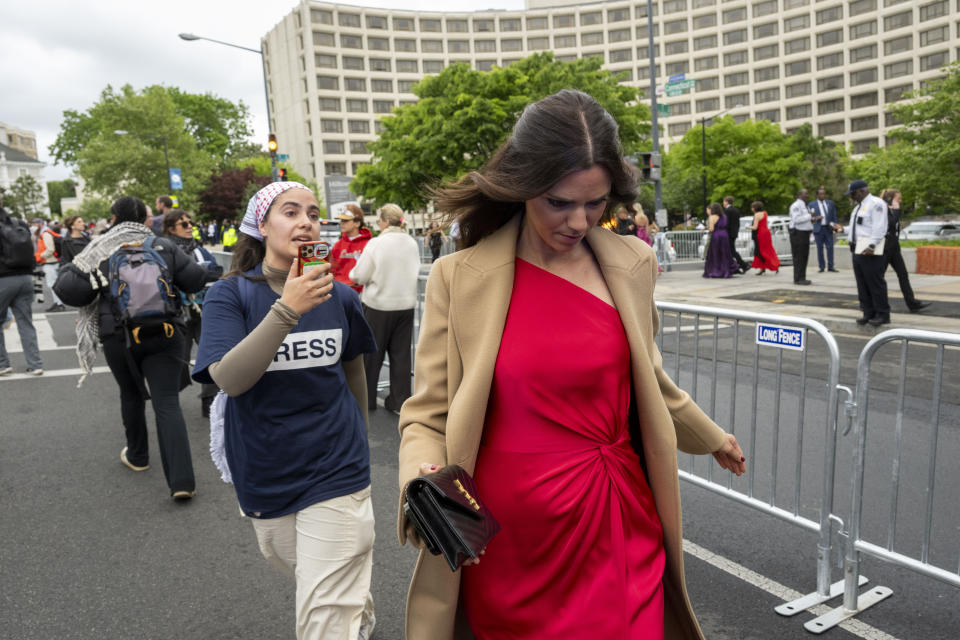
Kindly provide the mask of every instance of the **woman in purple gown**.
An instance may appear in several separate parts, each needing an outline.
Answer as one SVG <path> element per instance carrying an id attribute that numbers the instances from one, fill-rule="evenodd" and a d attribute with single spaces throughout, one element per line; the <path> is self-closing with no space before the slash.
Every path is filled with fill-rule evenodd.
<path id="1" fill-rule="evenodd" d="M 707 209 L 710 238 L 706 254 L 703 277 L 712 278 L 729 278 L 738 271 L 738 266 L 734 261 L 731 253 L 727 225 L 727 220 L 720 203 L 712 203 Z"/>

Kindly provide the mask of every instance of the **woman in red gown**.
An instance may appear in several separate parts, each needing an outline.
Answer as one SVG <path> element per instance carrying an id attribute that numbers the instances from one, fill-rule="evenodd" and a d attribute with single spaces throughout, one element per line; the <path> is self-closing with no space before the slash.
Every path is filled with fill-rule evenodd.
<path id="1" fill-rule="evenodd" d="M 758 270 L 756 275 L 763 275 L 766 269 L 777 273 L 780 265 L 780 260 L 773 246 L 772 236 L 767 223 L 768 215 L 760 201 L 754 201 L 751 206 L 754 216 L 753 222 L 748 228 L 754 231 L 756 235 L 755 249 L 752 267 Z"/>

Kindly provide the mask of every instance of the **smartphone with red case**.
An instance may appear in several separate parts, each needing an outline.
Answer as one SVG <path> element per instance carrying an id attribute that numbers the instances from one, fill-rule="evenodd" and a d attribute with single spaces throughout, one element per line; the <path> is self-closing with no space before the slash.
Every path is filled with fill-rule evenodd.
<path id="1" fill-rule="evenodd" d="M 299 247 L 298 262 L 298 275 L 304 275 L 317 266 L 327 263 L 327 259 L 330 251 L 330 245 L 326 242 L 322 241 L 306 242 Z"/>

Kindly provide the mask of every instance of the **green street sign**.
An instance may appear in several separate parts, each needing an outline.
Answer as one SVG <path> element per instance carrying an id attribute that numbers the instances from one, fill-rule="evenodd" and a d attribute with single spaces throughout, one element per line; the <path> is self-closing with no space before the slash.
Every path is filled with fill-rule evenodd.
<path id="1" fill-rule="evenodd" d="M 667 88 L 665 93 L 669 97 L 674 97 L 682 95 L 685 91 L 671 88 Z"/>
<path id="2" fill-rule="evenodd" d="M 668 92 L 672 89 L 676 90 L 680 90 L 693 89 L 695 86 L 695 79 L 689 79 L 681 81 L 672 83 L 666 83 L 665 88 Z"/>

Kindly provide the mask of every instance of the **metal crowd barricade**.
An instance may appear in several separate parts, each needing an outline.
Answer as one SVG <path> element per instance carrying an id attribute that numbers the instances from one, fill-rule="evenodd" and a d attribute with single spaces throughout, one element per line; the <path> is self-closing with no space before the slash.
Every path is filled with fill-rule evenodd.
<path id="1" fill-rule="evenodd" d="M 856 441 L 854 451 L 851 510 L 846 534 L 844 602 L 842 606 L 804 625 L 809 632 L 821 633 L 892 595 L 892 590 L 885 587 L 874 587 L 861 594 L 858 588 L 860 572 L 860 554 L 863 553 L 960 588 L 960 550 L 936 554 L 939 561 L 932 557 L 931 540 L 935 515 L 948 521 L 942 528 L 950 546 L 956 546 L 957 515 L 955 497 L 942 502 L 939 512 L 934 508 L 937 491 L 937 450 L 945 431 L 940 430 L 945 347 L 960 347 L 960 334 L 904 329 L 894 329 L 879 334 L 868 342 L 859 356 L 855 404 Z M 881 545 L 866 540 L 863 525 L 865 469 L 868 462 L 867 445 L 870 433 L 877 433 L 886 424 L 868 423 L 870 369 L 875 355 L 882 346 L 900 341 L 900 359 L 895 421 L 893 427 L 894 445 L 890 462 L 890 491 L 880 496 L 889 500 L 889 516 L 887 520 L 886 543 Z M 899 499 L 904 490 L 902 484 L 906 470 L 901 465 L 904 449 L 922 450 L 924 444 L 927 452 L 926 481 L 921 502 L 918 492 L 915 508 L 923 507 L 923 532 L 920 540 L 911 541 L 919 553 L 910 554 L 902 534 L 898 536 L 898 513 L 915 505 L 899 505 Z M 911 343 L 936 348 L 936 360 L 929 407 L 931 419 L 924 425 L 905 425 L 905 409 L 908 347 Z M 923 427 L 929 430 L 928 442 L 922 442 Z M 955 465 L 948 479 L 956 481 Z M 883 447 L 874 446 L 871 452 L 883 451 Z M 949 555 L 951 564 L 945 567 Z"/>
<path id="2" fill-rule="evenodd" d="M 690 231 L 670 231 L 658 233 L 658 236 L 663 235 L 668 245 L 668 262 L 679 263 L 702 262 L 704 259 L 706 243 L 708 232 L 704 230 L 692 230 Z M 669 248 L 674 249 L 670 253 Z"/>
<path id="3" fill-rule="evenodd" d="M 746 480 L 738 479 L 735 488 L 733 476 L 728 474 L 724 482 L 714 481 L 712 459 L 704 474 L 695 473 L 693 455 L 685 467 L 681 464 L 680 477 L 691 483 L 815 533 L 819 535 L 816 575 L 816 591 L 795 602 L 776 608 L 782 615 L 791 615 L 843 593 L 843 581 L 831 584 L 832 523 L 837 520 L 833 513 L 837 427 L 838 390 L 851 391 L 839 384 L 840 366 L 839 348 L 832 334 L 819 322 L 804 318 L 665 302 L 657 302 L 661 325 L 657 340 L 664 358 L 664 368 L 669 372 L 668 358 L 672 349 L 674 382 L 682 385 L 706 412 L 730 433 L 738 434 L 737 425 L 749 425 L 749 439 L 737 435 L 747 452 L 748 462 Z M 799 374 L 784 374 L 784 348 L 775 348 L 776 354 L 764 353 L 765 366 L 775 368 L 772 374 L 763 373 L 768 382 L 773 381 L 773 413 L 769 432 L 758 428 L 758 397 L 761 385 L 761 345 L 755 340 L 752 351 L 752 388 L 747 416 L 738 416 L 736 396 L 742 321 L 753 323 L 755 335 L 758 322 L 803 329 L 805 342 L 810 333 L 821 338 L 828 358 L 826 378 L 821 387 L 827 398 L 824 410 L 812 418 L 806 415 L 807 359 L 809 348 L 797 353 Z M 779 466 L 787 446 L 781 447 L 782 423 L 780 417 L 784 375 L 795 376 L 799 382 L 797 418 L 793 440 L 795 464 L 787 474 L 781 474 Z M 811 490 L 819 494 L 819 510 L 815 518 L 800 512 L 802 479 L 820 477 L 823 483 Z M 802 456 L 804 440 L 814 438 L 809 429 L 823 429 L 822 467 L 817 469 L 812 457 Z M 717 404 L 718 376 L 730 372 L 730 399 L 725 413 Z M 730 363 L 720 366 L 718 356 L 721 329 L 731 341 Z M 792 479 L 796 486 L 787 500 L 778 500 L 777 481 Z M 701 377 L 709 377 L 709 403 L 697 397 Z M 701 340 L 704 334 L 712 334 L 709 358 L 701 358 Z M 688 378 L 681 383 L 681 363 L 684 359 L 692 366 L 683 371 Z M 675 323 L 666 322 L 669 314 L 675 315 Z M 683 354 L 683 347 L 689 347 L 689 354 Z M 684 319 L 692 319 L 692 324 L 684 324 Z M 765 439 L 763 446 L 758 445 L 758 439 Z"/>

